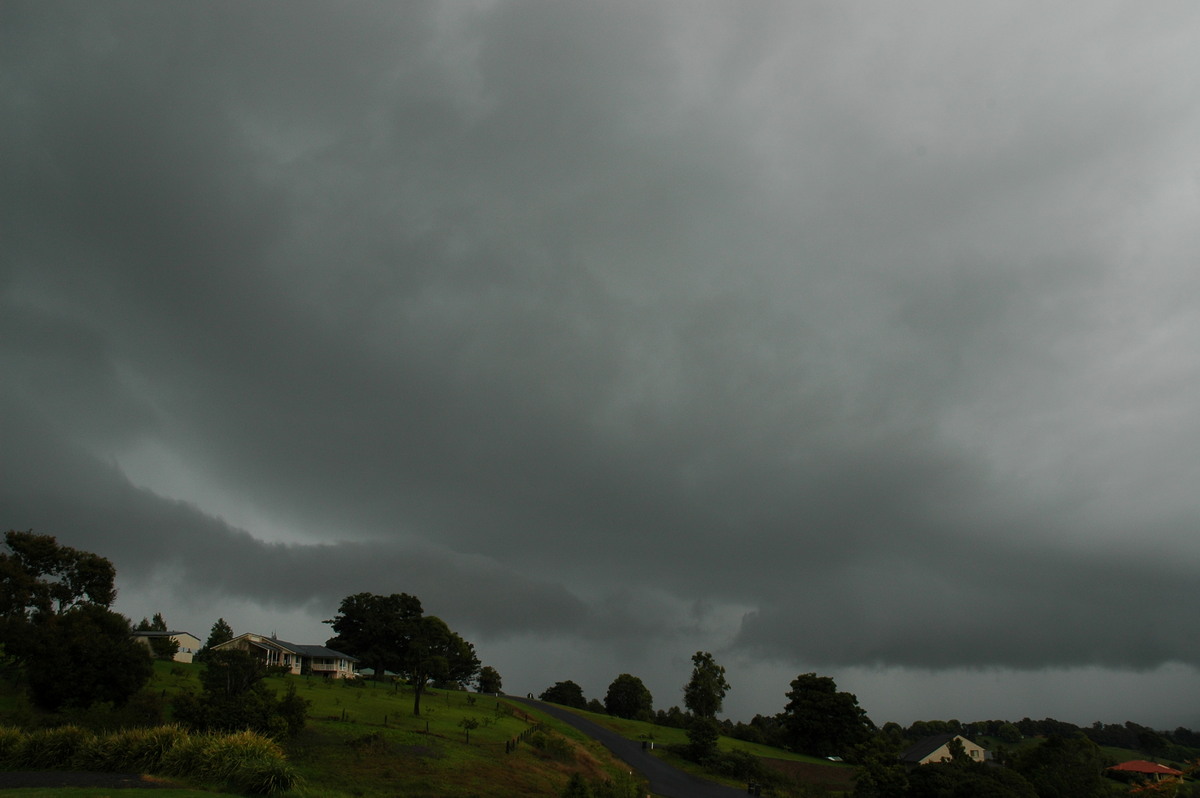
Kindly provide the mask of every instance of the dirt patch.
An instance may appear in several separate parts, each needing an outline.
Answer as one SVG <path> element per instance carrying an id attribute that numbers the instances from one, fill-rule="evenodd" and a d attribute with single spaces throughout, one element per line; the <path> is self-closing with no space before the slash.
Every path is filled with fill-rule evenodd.
<path id="1" fill-rule="evenodd" d="M 765 758 L 761 760 L 764 765 L 801 783 L 819 785 L 832 790 L 847 791 L 852 789 L 856 768 L 800 762 L 787 760 Z"/>

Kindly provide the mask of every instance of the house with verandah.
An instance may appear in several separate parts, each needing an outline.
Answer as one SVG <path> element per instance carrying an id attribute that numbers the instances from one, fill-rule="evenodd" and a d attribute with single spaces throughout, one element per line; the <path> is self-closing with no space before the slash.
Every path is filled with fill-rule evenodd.
<path id="1" fill-rule="evenodd" d="M 298 675 L 318 675 L 328 678 L 356 678 L 358 674 L 357 668 L 358 658 L 320 645 L 296 644 L 270 637 L 251 633 L 246 633 L 213 647 L 213 650 L 240 650 L 249 652 L 270 668 L 281 668 Z"/>

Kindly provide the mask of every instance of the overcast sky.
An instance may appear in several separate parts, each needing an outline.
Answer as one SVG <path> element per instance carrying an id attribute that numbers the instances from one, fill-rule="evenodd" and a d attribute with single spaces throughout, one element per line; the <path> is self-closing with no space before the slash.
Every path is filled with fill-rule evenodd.
<path id="1" fill-rule="evenodd" d="M 710 650 L 729 671 L 728 717 L 781 712 L 790 680 L 809 670 L 833 676 L 876 720 L 1033 718 L 1200 726 L 1200 48 L 1200 8 L 1194 2 L 825 2 L 69 3 L 0 1 L 0 525 L 37 531 L 110 558 L 118 568 L 118 609 L 136 620 L 156 612 L 203 639 L 219 615 L 236 629 L 323 643 L 342 596 L 407 591 L 473 642 L 510 692 L 537 692 L 569 678 L 599 699 L 619 672 L 642 677 L 660 709 L 681 703 L 693 651 Z"/>

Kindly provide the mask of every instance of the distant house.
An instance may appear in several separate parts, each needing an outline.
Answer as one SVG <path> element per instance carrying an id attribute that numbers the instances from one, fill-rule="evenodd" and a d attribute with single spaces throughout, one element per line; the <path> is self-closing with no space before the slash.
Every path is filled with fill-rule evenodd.
<path id="1" fill-rule="evenodd" d="M 966 756 L 973 761 L 984 762 L 987 758 L 987 750 L 960 735 L 950 734 L 942 734 L 927 737 L 916 743 L 900 755 L 900 760 L 908 764 L 919 765 L 952 761 L 952 756 L 949 745 L 952 740 L 958 740 L 962 745 Z"/>
<path id="2" fill-rule="evenodd" d="M 1144 760 L 1131 760 L 1109 768 L 1109 770 L 1132 775 L 1146 781 L 1160 782 L 1165 781 L 1180 781 L 1184 775 L 1182 771 L 1160 764 Z"/>
<path id="3" fill-rule="evenodd" d="M 246 633 L 213 647 L 213 651 L 230 649 L 247 651 L 262 660 L 267 667 L 282 667 L 295 674 L 320 675 L 329 678 L 354 678 L 358 676 L 356 665 L 359 659 L 324 646 L 295 644 L 272 637 Z"/>
<path id="4" fill-rule="evenodd" d="M 175 631 L 156 631 L 142 630 L 132 632 L 133 639 L 152 651 L 149 640 L 159 638 L 168 638 L 178 643 L 178 649 L 173 657 L 173 661 L 192 663 L 194 655 L 201 646 L 201 641 L 195 636 L 187 632 Z"/>

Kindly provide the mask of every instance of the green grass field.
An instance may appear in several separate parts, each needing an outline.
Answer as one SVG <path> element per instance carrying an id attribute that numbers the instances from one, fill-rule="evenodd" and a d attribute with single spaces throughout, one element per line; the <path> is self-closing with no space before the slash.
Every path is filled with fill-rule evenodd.
<path id="1" fill-rule="evenodd" d="M 597 782 L 628 770 L 606 750 L 576 730 L 534 710 L 498 698 L 457 691 L 429 690 L 422 699 L 422 716 L 414 716 L 412 690 L 389 683 L 360 682 L 355 686 L 318 677 L 270 676 L 267 683 L 280 692 L 293 683 L 299 695 L 311 702 L 306 731 L 281 743 L 302 780 L 288 798 L 391 798 L 396 795 L 450 798 L 521 795 L 557 798 L 573 772 Z M 200 666 L 159 662 L 141 704 L 160 706 L 166 722 L 171 722 L 170 699 L 183 690 L 198 690 Z M 655 754 L 696 773 L 700 770 L 666 751 L 662 745 L 687 742 L 685 731 L 591 713 L 579 713 L 630 738 L 656 741 Z M 43 721 L 14 690 L 0 691 L 0 724 L 37 725 Z M 726 750 L 740 749 L 758 756 L 833 767 L 826 762 L 724 737 L 720 746 Z M 105 710 L 95 709 L 71 718 L 75 722 L 99 729 L 116 724 L 119 714 L 105 716 Z M 86 798 L 112 794 L 112 790 L 45 791 L 16 789 L 11 795 L 71 795 Z M 164 798 L 217 794 L 186 789 L 154 792 Z M 539 723 L 543 733 L 529 737 Z M 523 734 L 527 739 L 509 750 Z"/>

